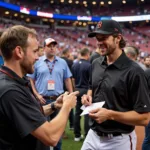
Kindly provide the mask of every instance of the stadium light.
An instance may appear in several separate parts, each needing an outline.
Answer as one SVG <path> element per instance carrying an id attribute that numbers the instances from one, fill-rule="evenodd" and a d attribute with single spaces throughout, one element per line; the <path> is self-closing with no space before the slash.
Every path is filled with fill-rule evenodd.
<path id="1" fill-rule="evenodd" d="M 30 22 L 30 18 L 26 18 L 26 22 Z"/>
<path id="2" fill-rule="evenodd" d="M 121 2 L 124 4 L 126 4 L 126 1 L 124 0 Z"/>
<path id="3" fill-rule="evenodd" d="M 60 0 L 61 3 L 64 3 L 64 0 Z"/>
<path id="4" fill-rule="evenodd" d="M 9 11 L 6 11 L 5 14 L 8 15 L 9 13 Z"/>
<path id="5" fill-rule="evenodd" d="M 112 3 L 112 1 L 108 1 L 108 4 L 111 5 Z"/>
<path id="6" fill-rule="evenodd" d="M 102 5 L 104 5 L 104 2 L 102 1 L 99 3 Z"/>
<path id="7" fill-rule="evenodd" d="M 82 22 L 79 22 L 79 25 L 82 25 Z"/>
<path id="8" fill-rule="evenodd" d="M 88 24 L 84 22 L 83 25 L 84 26 L 86 26 Z"/>
<path id="9" fill-rule="evenodd" d="M 55 1 L 51 0 L 50 3 L 53 4 L 54 2 Z"/>
<path id="10" fill-rule="evenodd" d="M 94 1 L 91 3 L 94 5 L 96 5 L 96 2 Z"/>
<path id="11" fill-rule="evenodd" d="M 41 19 L 44 21 L 42 22 L 48 22 L 48 19 L 46 18 Z"/>
<path id="12" fill-rule="evenodd" d="M 144 2 L 144 0 L 140 0 L 143 2 Z"/>
<path id="13" fill-rule="evenodd" d="M 76 4 L 79 4 L 79 1 L 75 1 Z"/>
<path id="14" fill-rule="evenodd" d="M 13 15 L 16 17 L 19 15 L 16 13 Z"/>
<path id="15" fill-rule="evenodd" d="M 84 6 L 86 3 L 87 5 L 87 1 L 83 1 Z"/>
<path id="16" fill-rule="evenodd" d="M 72 3 L 72 0 L 69 0 L 68 3 Z"/>

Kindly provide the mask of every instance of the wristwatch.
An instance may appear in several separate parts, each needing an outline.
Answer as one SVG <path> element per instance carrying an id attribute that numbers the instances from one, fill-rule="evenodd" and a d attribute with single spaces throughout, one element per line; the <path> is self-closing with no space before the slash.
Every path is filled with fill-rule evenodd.
<path id="1" fill-rule="evenodd" d="M 54 112 L 55 111 L 57 110 L 55 106 L 55 103 L 53 101 L 51 104 L 51 108 Z"/>

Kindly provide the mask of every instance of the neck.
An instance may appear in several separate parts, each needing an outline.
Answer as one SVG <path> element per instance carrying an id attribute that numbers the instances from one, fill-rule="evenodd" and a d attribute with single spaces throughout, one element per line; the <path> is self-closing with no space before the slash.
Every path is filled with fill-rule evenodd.
<path id="1" fill-rule="evenodd" d="M 88 60 L 87 59 L 87 57 L 81 56 L 80 59 Z"/>
<path id="2" fill-rule="evenodd" d="M 55 57 L 56 56 L 50 56 L 46 58 L 50 61 L 53 61 Z"/>
<path id="3" fill-rule="evenodd" d="M 100 54 L 100 52 L 97 48 L 95 52 L 98 52 L 96 53 Z"/>
<path id="4" fill-rule="evenodd" d="M 122 50 L 118 49 L 119 50 L 116 50 L 111 54 L 107 56 L 107 63 L 110 64 L 114 63 L 122 53 Z"/>
<path id="5" fill-rule="evenodd" d="M 24 74 L 21 69 L 21 67 L 18 62 L 8 61 L 4 63 L 4 66 L 8 67 L 10 69 L 14 72 L 20 77 L 22 78 L 24 75 Z"/>

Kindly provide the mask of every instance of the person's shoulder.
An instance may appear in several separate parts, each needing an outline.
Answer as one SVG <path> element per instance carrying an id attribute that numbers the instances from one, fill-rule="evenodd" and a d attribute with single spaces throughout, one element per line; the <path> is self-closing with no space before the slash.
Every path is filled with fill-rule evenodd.
<path id="1" fill-rule="evenodd" d="M 104 56 L 99 56 L 99 57 L 93 60 L 92 65 L 94 65 L 98 63 L 102 63 L 103 59 L 104 61 Z"/>
<path id="2" fill-rule="evenodd" d="M 150 74 L 150 68 L 149 68 L 144 71 L 149 74 Z"/>
<path id="3" fill-rule="evenodd" d="M 140 74 L 138 75 L 142 74 L 146 74 L 145 73 L 141 66 L 136 62 L 132 60 L 130 60 L 129 68 L 130 70 L 131 71 L 135 74 Z"/>
<path id="4" fill-rule="evenodd" d="M 20 91 L 19 84 L 18 84 L 15 82 L 13 82 L 15 81 L 5 75 L 0 74 L 0 86 L 1 84 L 0 88 L 0 92 L 2 89 L 3 93 L 3 94 L 9 91 L 15 90 L 16 91 Z M 2 95 L 2 92 L 1 93 Z"/>

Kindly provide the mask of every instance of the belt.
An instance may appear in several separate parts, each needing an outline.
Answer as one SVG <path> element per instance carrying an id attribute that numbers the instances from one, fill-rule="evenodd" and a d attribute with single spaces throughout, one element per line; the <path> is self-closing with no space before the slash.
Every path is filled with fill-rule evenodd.
<path id="1" fill-rule="evenodd" d="M 57 96 L 43 96 L 43 98 L 48 99 L 55 100 L 59 97 Z"/>
<path id="2" fill-rule="evenodd" d="M 123 134 L 121 133 L 106 133 L 100 132 L 96 132 L 96 133 L 98 136 L 107 137 L 119 136 Z"/>

